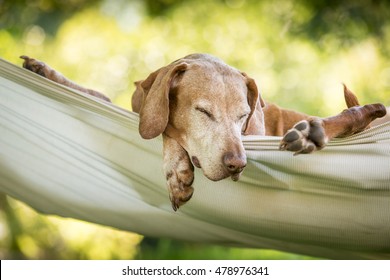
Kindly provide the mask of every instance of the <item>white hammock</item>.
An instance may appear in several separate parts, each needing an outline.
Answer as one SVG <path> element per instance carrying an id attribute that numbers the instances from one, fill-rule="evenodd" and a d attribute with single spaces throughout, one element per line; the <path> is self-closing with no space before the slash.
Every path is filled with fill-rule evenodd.
<path id="1" fill-rule="evenodd" d="M 237 183 L 228 179 L 218 182 L 209 181 L 197 169 L 194 182 L 195 192 L 191 201 L 175 213 L 171 207 L 162 170 L 162 138 L 145 141 L 138 134 L 138 115 L 55 83 L 0 59 L 0 191 L 24 202 L 44 213 L 76 218 L 150 236 L 260 248 L 269 248 L 331 258 L 390 258 L 390 123 L 381 125 L 349 138 L 332 141 L 328 147 L 314 154 L 294 156 L 290 153 L 278 151 L 279 137 L 243 137 L 249 163 L 240 179 Z"/>

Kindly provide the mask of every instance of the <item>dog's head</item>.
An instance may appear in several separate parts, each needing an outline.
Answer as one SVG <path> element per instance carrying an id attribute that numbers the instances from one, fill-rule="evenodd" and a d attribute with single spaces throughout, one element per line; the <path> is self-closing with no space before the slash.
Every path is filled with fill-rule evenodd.
<path id="1" fill-rule="evenodd" d="M 241 140 L 241 134 L 264 134 L 264 126 L 261 108 L 263 104 L 254 81 L 245 74 L 227 65 L 220 60 L 209 55 L 195 54 L 176 61 L 169 65 L 154 72 L 144 81 L 137 83 L 137 91 L 141 91 L 143 99 L 139 106 L 140 119 L 139 132 L 144 139 L 151 139 L 163 133 L 169 137 L 174 138 L 187 152 L 194 165 L 202 169 L 206 177 L 214 181 L 223 179 L 230 176 L 233 180 L 237 180 L 246 165 L 246 155 Z"/>

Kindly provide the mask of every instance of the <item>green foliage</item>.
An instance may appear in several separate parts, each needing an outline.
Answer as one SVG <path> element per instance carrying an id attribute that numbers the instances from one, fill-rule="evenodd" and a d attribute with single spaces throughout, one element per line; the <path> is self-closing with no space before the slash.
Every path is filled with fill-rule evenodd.
<path id="1" fill-rule="evenodd" d="M 273 250 L 266 250 L 230 247 L 207 244 L 203 244 L 184 242 L 167 239 L 157 239 L 145 238 L 141 244 L 136 259 L 153 260 L 153 259 L 174 260 L 248 260 L 265 259 L 269 260 L 292 259 L 315 259 L 313 258 L 296 254 L 289 254 Z"/>
<path id="2" fill-rule="evenodd" d="M 370 33 L 370 29 L 360 27 L 363 22 L 370 22 L 369 14 L 363 8 L 373 11 L 375 7 L 357 3 L 360 19 L 340 17 L 334 16 L 341 11 L 352 13 L 349 5 L 337 4 L 327 7 L 305 1 L 246 1 L 242 0 L 210 1 L 203 3 L 196 1 L 150 1 L 157 5 L 165 5 L 158 15 L 141 1 L 116 1 L 104 1 L 99 5 L 89 6 L 76 12 L 59 26 L 54 38 L 49 35 L 49 24 L 31 25 L 25 28 L 21 40 L 7 29 L 0 32 L 0 38 L 4 44 L 0 45 L 0 51 L 3 57 L 17 63 L 19 54 L 26 54 L 40 58 L 78 82 L 106 93 L 122 106 L 130 108 L 129 96 L 133 90 L 133 82 L 147 77 L 148 73 L 184 55 L 195 52 L 208 52 L 220 57 L 255 78 L 266 100 L 276 102 L 280 105 L 322 116 L 336 113 L 344 108 L 341 83 L 346 83 L 356 92 L 363 103 L 372 102 L 389 103 L 390 79 L 387 52 L 390 29 L 386 19 L 378 32 Z M 381 10 L 386 15 L 389 8 L 386 4 Z M 319 28 L 313 36 L 311 28 Z M 323 19 L 317 24 L 316 17 Z M 327 20 L 325 14 L 333 15 Z"/>
<path id="3" fill-rule="evenodd" d="M 2 0 L 0 3 L 0 27 L 10 30 L 13 34 L 18 35 L 22 34 L 25 29 L 26 28 L 32 25 L 44 26 L 47 33 L 54 34 L 63 21 L 72 16 L 78 10 L 83 9 L 97 2 L 94 0 L 70 0 L 66 1 L 56 0 Z"/>
<path id="4" fill-rule="evenodd" d="M 329 1 L 319 0 L 321 1 L 304 0 L 300 1 L 310 10 L 312 15 L 309 20 L 302 25 L 297 31 L 302 33 L 308 38 L 312 40 L 321 40 L 321 37 L 327 34 L 331 34 L 340 41 L 340 43 L 344 44 L 348 47 L 361 40 L 365 40 L 367 36 L 373 36 L 381 40 L 386 34 L 386 28 L 389 23 L 390 15 L 390 7 L 388 1 L 366 0 L 355 0 L 339 1 L 335 0 Z M 388 55 L 389 48 L 386 49 Z"/>
<path id="5" fill-rule="evenodd" d="M 133 82 L 147 77 L 149 73 L 176 59 L 191 53 L 204 52 L 216 55 L 255 79 L 265 99 L 290 108 L 321 116 L 337 113 L 345 107 L 342 95 L 342 81 L 358 94 L 361 103 L 378 102 L 390 105 L 390 72 L 389 59 L 390 37 L 390 6 L 387 1 L 346 1 L 278 0 L 274 1 L 230 0 L 197 1 L 193 0 L 127 0 L 110 1 L 74 0 L 69 1 L 49 0 L 0 0 L 0 57 L 21 65 L 20 55 L 25 54 L 44 61 L 78 83 L 105 92 L 120 106 L 130 108 L 131 93 L 134 89 Z M 242 258 L 301 258 L 295 255 L 281 255 L 275 252 L 182 243 L 164 240 L 144 242 L 137 256 L 139 238 L 115 231 L 106 231 L 95 225 L 91 232 L 103 230 L 100 239 L 76 238 L 72 241 L 72 232 L 63 230 L 68 221 L 59 221 L 34 214 L 12 201 L 9 208 L 0 206 L 0 257 L 23 258 L 144 258 Z M 102 240 L 112 245 L 105 248 L 97 244 Z M 124 245 L 120 245 L 119 239 L 131 240 Z M 85 224 L 81 223 L 71 228 L 83 228 Z M 26 210 L 30 219 L 24 219 Z M 116 248 L 120 248 L 119 253 L 114 254 Z M 71 245 L 78 240 L 82 243 Z"/>
<path id="6" fill-rule="evenodd" d="M 0 194 L 0 259 L 131 259 L 135 257 L 137 253 L 139 242 L 143 239 L 139 235 L 75 220 L 49 216 L 40 215 L 33 210 L 22 203 L 6 197 Z"/>

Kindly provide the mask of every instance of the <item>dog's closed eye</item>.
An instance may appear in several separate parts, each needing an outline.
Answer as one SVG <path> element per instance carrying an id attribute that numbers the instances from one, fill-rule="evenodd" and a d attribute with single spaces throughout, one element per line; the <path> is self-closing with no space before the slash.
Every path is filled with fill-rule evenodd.
<path id="1" fill-rule="evenodd" d="M 249 113 L 246 113 L 240 116 L 239 117 L 238 119 L 239 121 L 244 120 L 249 116 Z"/>
<path id="2" fill-rule="evenodd" d="M 198 106 L 196 107 L 195 108 L 195 109 L 205 115 L 212 120 L 215 121 L 215 117 L 214 116 L 211 112 L 204 108 Z"/>

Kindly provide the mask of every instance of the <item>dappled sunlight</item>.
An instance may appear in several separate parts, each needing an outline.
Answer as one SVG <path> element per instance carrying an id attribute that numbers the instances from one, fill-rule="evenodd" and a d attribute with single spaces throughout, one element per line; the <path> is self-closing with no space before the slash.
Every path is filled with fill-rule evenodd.
<path id="1" fill-rule="evenodd" d="M 356 93 L 359 98 L 361 104 L 383 100 L 382 102 L 387 103 L 385 95 L 389 101 L 389 95 L 378 94 L 376 90 L 383 81 L 378 79 L 382 72 L 384 65 L 379 50 L 372 40 L 368 40 L 348 50 L 345 50 L 334 56 L 331 62 L 324 67 L 322 75 L 318 78 L 318 87 L 324 97 L 322 102 L 327 111 L 331 114 L 335 114 L 346 108 L 343 96 L 343 89 L 342 84 L 345 83 L 352 91 Z M 372 73 L 378 73 L 377 76 Z"/>
<path id="2" fill-rule="evenodd" d="M 140 1 L 135 1 L 119 0 L 113 1 L 109 0 L 105 0 L 101 5 L 100 9 L 102 14 L 111 17 L 115 18 L 118 26 L 124 33 L 128 33 L 134 31 L 137 29 L 145 14 L 145 8 Z"/>
<path id="3" fill-rule="evenodd" d="M 44 29 L 39 26 L 35 25 L 27 29 L 25 32 L 23 40 L 25 44 L 38 47 L 41 46 L 44 42 L 46 35 Z"/>
<path id="4" fill-rule="evenodd" d="M 115 5 L 110 1 L 105 1 L 99 6 L 94 6 L 78 13 L 64 22 L 60 27 L 55 38 L 47 37 L 41 27 L 34 26 L 27 29 L 24 36 L 25 47 L 6 47 L 4 58 L 14 61 L 21 51 L 40 58 L 77 82 L 105 93 L 121 106 L 129 108 L 126 99 L 130 100 L 134 87 L 133 82 L 147 77 L 149 73 L 187 54 L 197 52 L 207 52 L 220 57 L 230 64 L 238 68 L 257 80 L 264 99 L 312 114 L 326 115 L 336 113 L 345 105 L 339 88 L 343 81 L 352 87 L 364 102 L 381 101 L 385 103 L 389 101 L 388 72 L 377 42 L 372 39 L 367 39 L 349 48 L 342 47 L 339 40 L 331 34 L 324 34 L 318 42 L 296 37 L 292 31 L 299 24 L 309 19 L 313 12 L 302 4 L 282 1 L 259 3 L 243 1 L 228 1 L 226 5 L 215 1 L 200 5 L 195 1 L 189 1 L 172 10 L 169 16 L 150 18 L 143 15 L 144 9 L 140 2 L 121 1 Z M 368 77 L 382 77 L 374 86 L 375 78 Z M 5 31 L 0 31 L 0 36 L 6 37 Z M 366 92 L 371 87 L 374 93 Z M 355 27 L 351 22 L 352 33 Z M 205 12 L 210 16 L 204 17 Z"/>

